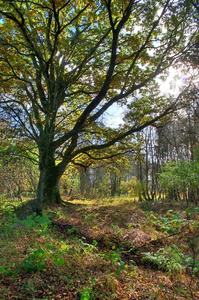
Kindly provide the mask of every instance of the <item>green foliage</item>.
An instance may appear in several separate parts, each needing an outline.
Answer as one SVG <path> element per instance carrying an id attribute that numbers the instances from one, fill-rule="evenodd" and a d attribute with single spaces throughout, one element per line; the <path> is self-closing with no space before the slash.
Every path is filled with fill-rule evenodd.
<path id="1" fill-rule="evenodd" d="M 190 217 L 194 215 L 194 213 L 198 213 L 199 211 L 199 207 L 194 207 L 196 208 L 188 208 L 185 210 L 186 212 Z"/>
<path id="2" fill-rule="evenodd" d="M 45 249 L 44 251 L 41 247 L 40 249 L 35 250 L 26 258 L 21 262 L 21 267 L 25 269 L 26 272 L 32 272 L 41 271 L 45 270 L 45 259 L 47 259 Z"/>
<path id="3" fill-rule="evenodd" d="M 187 215 L 185 219 L 185 214 L 184 214 L 180 212 L 173 212 L 173 210 L 168 210 L 165 214 L 164 216 L 158 214 L 150 211 L 150 212 L 146 213 L 148 214 L 147 223 L 151 224 L 157 229 L 168 234 L 173 234 L 180 233 L 180 231 L 184 228 L 182 227 L 188 226 L 196 229 L 198 225 L 198 221 L 197 220 L 193 220 L 189 217 L 193 216 L 193 214 L 198 212 L 198 207 L 196 207 L 192 209 L 187 209 L 185 210 Z"/>
<path id="4" fill-rule="evenodd" d="M 54 257 L 53 262 L 59 266 L 60 266 L 64 265 L 66 261 L 65 260 L 63 256 L 63 252 L 66 252 L 62 250 L 66 250 L 64 249 L 63 249 L 59 251 L 54 254 Z"/>
<path id="5" fill-rule="evenodd" d="M 111 250 L 108 252 L 102 255 L 102 256 L 110 261 L 113 266 L 116 266 L 115 274 L 118 275 L 120 275 L 123 270 L 125 270 L 125 265 L 122 259 L 121 258 L 121 251 L 117 249 L 118 250 Z"/>
<path id="6" fill-rule="evenodd" d="M 17 268 L 17 271 L 13 271 L 13 267 L 17 266 L 14 264 L 10 267 L 6 266 L 0 266 L 0 274 L 2 274 L 4 276 L 11 276 L 15 277 L 18 273 L 19 270 Z"/>
<path id="7" fill-rule="evenodd" d="M 80 300 L 93 300 L 91 299 L 95 300 L 94 299 L 91 295 L 91 289 L 88 287 L 86 287 L 82 293 L 81 296 Z"/>
<path id="8" fill-rule="evenodd" d="M 21 201 L 23 196 L 29 196 L 34 194 L 35 192 L 38 179 L 38 172 L 37 151 L 30 141 L 28 143 L 25 139 L 22 141 L 12 138 L 1 138 L 0 149 L 0 193 L 6 194 L 6 197 L 12 198 L 17 198 Z"/>
<path id="9" fill-rule="evenodd" d="M 175 162 L 173 161 L 168 163 L 164 165 L 163 170 L 163 171 L 159 176 L 160 183 L 163 189 L 167 194 L 171 193 L 171 192 L 179 197 L 183 194 L 188 200 L 188 192 L 191 191 L 197 192 L 198 190 L 199 174 L 199 163 L 190 161 L 191 162 L 186 162 L 181 160 L 180 162 Z"/>
<path id="10" fill-rule="evenodd" d="M 74 235 L 78 234 L 78 229 L 75 227 L 70 227 L 72 228 L 67 229 L 67 233 L 70 235 Z"/>
<path id="11" fill-rule="evenodd" d="M 198 274 L 199 270 L 199 261 L 194 261 L 193 257 L 189 255 L 185 255 L 175 244 L 168 246 L 163 247 L 165 248 L 160 248 L 156 253 L 146 252 L 142 252 L 143 257 L 143 261 L 148 261 L 153 263 L 157 265 L 159 269 L 162 269 L 168 271 L 171 275 L 175 273 L 182 273 L 182 271 L 186 270 L 186 268 L 191 266 L 194 264 L 193 272 Z"/>
<path id="12" fill-rule="evenodd" d="M 19 234 L 17 230 L 19 225 L 19 221 L 15 213 L 11 212 L 10 212 L 6 214 L 1 218 L 0 235 L 2 235 L 6 238 L 7 237 L 11 237 L 11 238 L 18 235 Z"/>
<path id="13" fill-rule="evenodd" d="M 25 219 L 20 222 L 28 228 L 28 229 L 32 229 L 41 231 L 44 235 L 48 230 L 48 226 L 50 225 L 51 221 L 46 213 L 41 216 L 36 215 L 36 213 L 34 213 L 30 215 Z"/>
<path id="14" fill-rule="evenodd" d="M 170 210 L 163 216 L 150 212 L 148 214 L 147 222 L 149 222 L 152 224 L 158 229 L 164 232 L 169 234 L 173 234 L 178 232 L 181 230 L 182 226 L 186 224 L 187 223 L 187 219 L 184 218 L 182 213 L 178 212 L 176 212 L 176 213 L 171 210 Z"/>

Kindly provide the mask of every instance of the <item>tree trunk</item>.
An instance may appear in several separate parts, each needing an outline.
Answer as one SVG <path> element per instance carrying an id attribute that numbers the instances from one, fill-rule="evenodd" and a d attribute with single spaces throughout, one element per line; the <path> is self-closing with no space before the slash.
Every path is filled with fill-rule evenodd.
<path id="1" fill-rule="evenodd" d="M 35 210 L 37 214 L 42 214 L 42 208 L 44 204 L 50 204 L 59 203 L 61 202 L 61 198 L 59 190 L 59 181 L 61 177 L 61 175 L 59 169 L 55 164 L 54 154 L 53 151 L 49 151 L 48 149 L 45 151 L 40 151 L 40 162 L 39 166 L 40 172 L 39 181 L 37 189 L 37 197 L 35 203 Z"/>
<path id="2" fill-rule="evenodd" d="M 58 176 L 56 168 L 55 170 L 50 169 L 52 170 L 47 172 L 43 170 L 40 173 L 39 181 L 37 191 L 36 205 L 35 210 L 37 214 L 41 214 L 42 212 L 42 208 L 44 204 L 52 204 L 59 203 L 61 202 L 61 198 L 59 190 L 59 182 L 60 176 Z"/>

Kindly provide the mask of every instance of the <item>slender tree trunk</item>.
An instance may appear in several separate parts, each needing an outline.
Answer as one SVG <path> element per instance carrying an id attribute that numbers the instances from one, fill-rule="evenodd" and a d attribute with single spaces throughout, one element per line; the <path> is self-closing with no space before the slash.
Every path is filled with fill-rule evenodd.
<path id="1" fill-rule="evenodd" d="M 84 169 L 80 169 L 79 172 L 80 188 L 81 195 L 83 196 L 87 195 L 88 196 L 91 190 L 91 181 L 90 177 L 89 170 L 88 168 Z"/>
<path id="2" fill-rule="evenodd" d="M 117 176 L 115 172 L 113 172 L 110 174 L 111 184 L 111 196 L 114 197 L 117 191 L 117 181 L 116 183 Z"/>

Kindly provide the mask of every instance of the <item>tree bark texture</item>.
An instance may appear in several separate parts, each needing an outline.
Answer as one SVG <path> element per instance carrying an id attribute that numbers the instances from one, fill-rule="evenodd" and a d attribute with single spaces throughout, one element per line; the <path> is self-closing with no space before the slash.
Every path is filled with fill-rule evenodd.
<path id="1" fill-rule="evenodd" d="M 36 209 L 37 214 L 41 214 L 42 208 L 43 205 L 47 203 L 49 204 L 60 203 L 61 199 L 60 193 L 59 190 L 59 181 L 61 176 L 60 171 L 58 167 L 55 163 L 55 158 L 54 151 L 49 147 L 50 148 L 40 150 L 40 155 L 41 159 L 40 160 L 39 167 L 40 173 L 38 186 L 37 190 Z"/>

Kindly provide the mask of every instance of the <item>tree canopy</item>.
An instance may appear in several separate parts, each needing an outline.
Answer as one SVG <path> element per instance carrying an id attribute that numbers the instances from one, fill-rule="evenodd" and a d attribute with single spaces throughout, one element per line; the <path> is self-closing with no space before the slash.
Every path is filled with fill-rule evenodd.
<path id="1" fill-rule="evenodd" d="M 95 159 L 115 155 L 111 147 L 116 143 L 154 123 L 172 111 L 174 107 L 174 103 L 158 96 L 157 84 L 154 80 L 159 74 L 164 73 L 174 61 L 186 53 L 194 42 L 197 28 L 193 2 L 188 0 L 184 1 L 123 0 L 119 1 L 109 0 L 77 1 L 49 0 L 31 1 L 27 0 L 15 1 L 1 0 L 0 17 L 0 73 L 1 121 L 9 119 L 23 140 L 33 140 L 38 148 L 40 176 L 37 195 L 37 209 L 39 210 L 42 202 L 60 200 L 58 185 L 60 178 L 69 162 L 82 163 L 82 158 L 87 157 Z M 107 110 L 115 103 L 123 106 L 128 113 L 128 122 L 119 129 L 109 128 L 103 124 L 102 116 L 106 114 Z M 105 153 L 105 149 L 109 149 L 109 153 Z"/>

